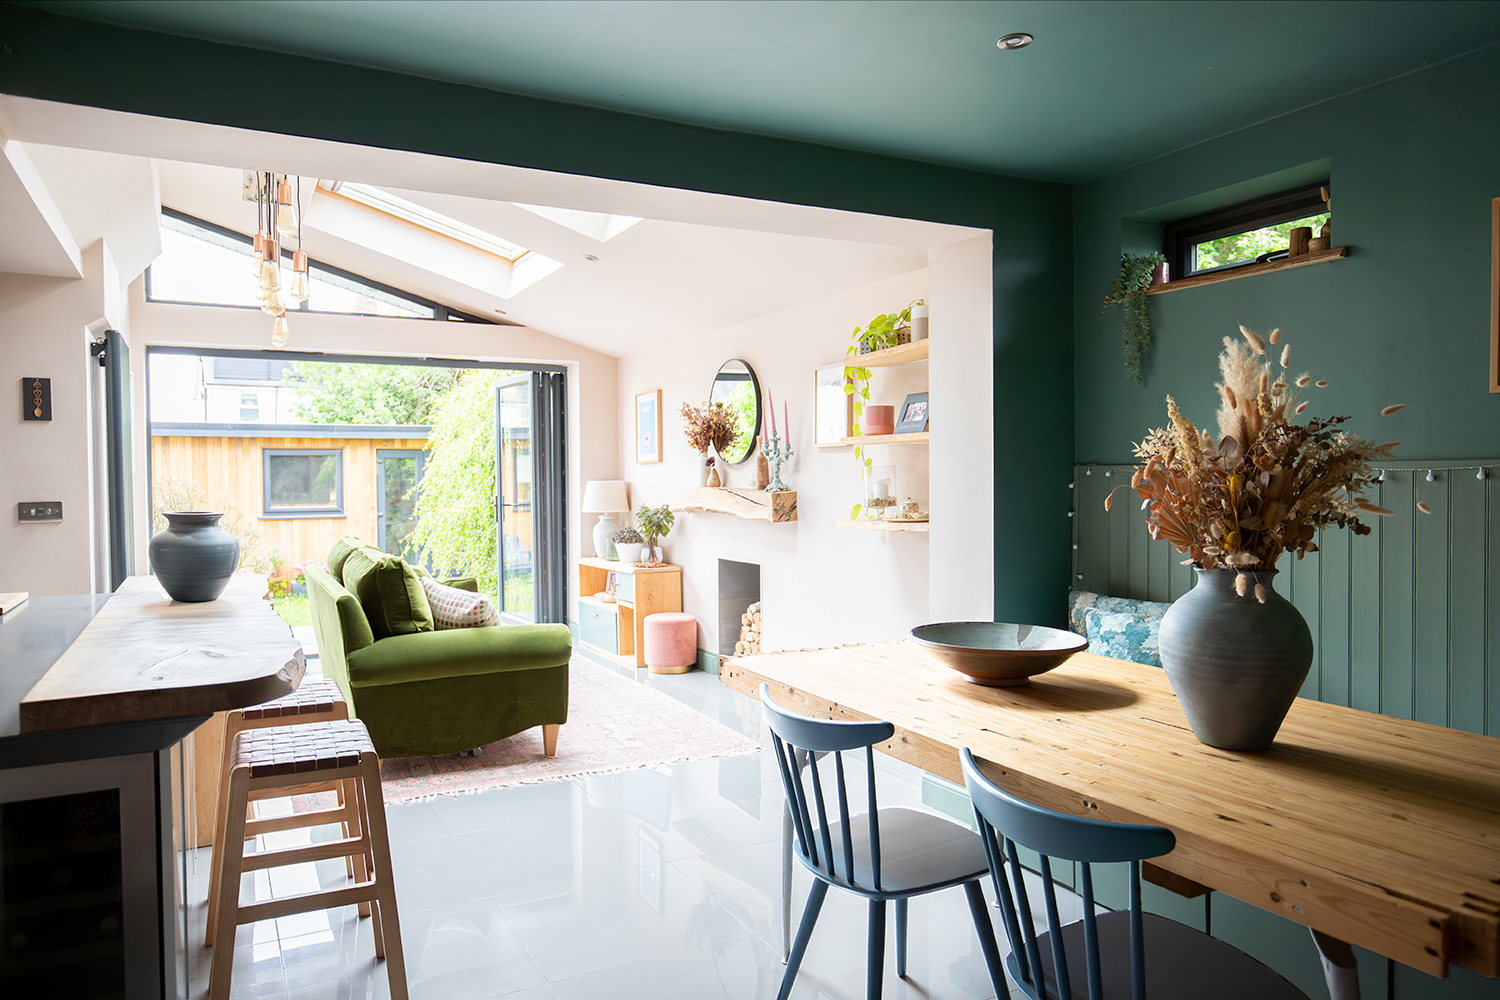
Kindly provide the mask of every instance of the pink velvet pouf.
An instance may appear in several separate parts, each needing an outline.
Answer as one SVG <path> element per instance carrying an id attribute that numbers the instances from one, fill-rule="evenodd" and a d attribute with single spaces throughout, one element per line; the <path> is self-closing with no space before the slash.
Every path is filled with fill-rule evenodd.
<path id="1" fill-rule="evenodd" d="M 659 612 L 646 617 L 643 624 L 645 661 L 650 672 L 662 674 L 684 673 L 697 665 L 696 618 L 691 613 Z"/>

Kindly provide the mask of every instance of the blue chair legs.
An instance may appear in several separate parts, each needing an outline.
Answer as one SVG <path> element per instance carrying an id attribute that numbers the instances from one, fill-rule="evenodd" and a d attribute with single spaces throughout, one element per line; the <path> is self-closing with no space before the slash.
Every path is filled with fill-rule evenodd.
<path id="1" fill-rule="evenodd" d="M 964 884 L 964 889 L 984 958 L 997 999 L 1008 996 L 1002 958 L 999 952 L 981 885 L 978 881 L 972 881 Z"/>
<path id="2" fill-rule="evenodd" d="M 869 905 L 867 948 L 867 1000 L 880 1000 L 883 987 L 883 970 L 886 918 L 886 901 L 871 899 Z"/>
<path id="3" fill-rule="evenodd" d="M 778 1000 L 787 1000 L 794 984 L 802 960 L 828 889 L 828 884 L 815 878 L 810 891 L 796 937 L 792 944 L 778 996 Z"/>
<path id="4" fill-rule="evenodd" d="M 906 978 L 908 899 L 902 898 L 895 901 L 896 968 L 897 977 L 902 979 Z"/>

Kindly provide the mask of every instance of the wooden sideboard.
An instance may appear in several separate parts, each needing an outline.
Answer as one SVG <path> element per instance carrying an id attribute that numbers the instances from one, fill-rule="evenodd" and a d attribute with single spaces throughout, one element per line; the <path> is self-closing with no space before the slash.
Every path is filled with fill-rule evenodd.
<path id="1" fill-rule="evenodd" d="M 584 645 L 595 651 L 616 657 L 637 667 L 645 667 L 644 620 L 648 615 L 660 612 L 680 612 L 682 608 L 681 568 L 677 566 L 648 566 L 584 557 L 578 564 L 580 639 Z M 616 601 L 612 603 L 595 599 L 593 595 L 607 590 L 610 573 L 615 574 Z"/>

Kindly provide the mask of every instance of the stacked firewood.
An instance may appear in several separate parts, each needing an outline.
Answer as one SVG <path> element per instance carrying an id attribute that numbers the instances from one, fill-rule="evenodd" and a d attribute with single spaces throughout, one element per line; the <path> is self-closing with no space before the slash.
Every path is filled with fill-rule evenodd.
<path id="1" fill-rule="evenodd" d="M 735 646 L 735 655 L 755 654 L 761 652 L 761 606 L 760 601 L 750 605 L 741 617 L 741 628 L 740 637 Z"/>

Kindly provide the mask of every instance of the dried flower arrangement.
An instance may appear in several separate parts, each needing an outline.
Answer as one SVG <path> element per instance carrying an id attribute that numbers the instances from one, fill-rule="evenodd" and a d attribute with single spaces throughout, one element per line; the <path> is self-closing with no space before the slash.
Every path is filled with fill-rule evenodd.
<path id="1" fill-rule="evenodd" d="M 681 409 L 686 440 L 692 448 L 704 456 L 705 463 L 710 462 L 709 453 L 710 447 L 721 455 L 737 444 L 743 431 L 734 413 L 725 402 L 720 401 L 697 407 L 685 402 Z"/>
<path id="2" fill-rule="evenodd" d="M 1255 570 L 1272 570 L 1283 551 L 1295 551 L 1298 558 L 1317 549 L 1316 530 L 1333 524 L 1366 535 L 1371 529 L 1359 519 L 1362 514 L 1392 515 L 1360 495 L 1373 480 L 1372 461 L 1389 458 L 1400 442 L 1375 443 L 1340 428 L 1348 417 L 1313 418 L 1303 425 L 1289 420 L 1309 407 L 1301 391 L 1329 385 L 1306 374 L 1289 377 L 1290 346 L 1282 345 L 1275 366 L 1267 352 L 1282 339 L 1277 329 L 1266 340 L 1242 325 L 1243 342 L 1226 337 L 1220 359 L 1222 401 L 1217 414 L 1219 440 L 1192 425 L 1170 396 L 1166 397 L 1171 426 L 1152 430 L 1134 449 L 1140 461 L 1129 484 L 1142 498 L 1152 538 L 1165 539 L 1199 569 L 1237 569 L 1236 590 L 1242 598 L 1250 591 Z M 1266 587 L 1253 582 L 1256 599 L 1266 602 Z M 1391 415 L 1405 407 L 1401 404 L 1385 407 L 1380 415 Z M 1110 509 L 1113 491 L 1104 502 Z"/>

